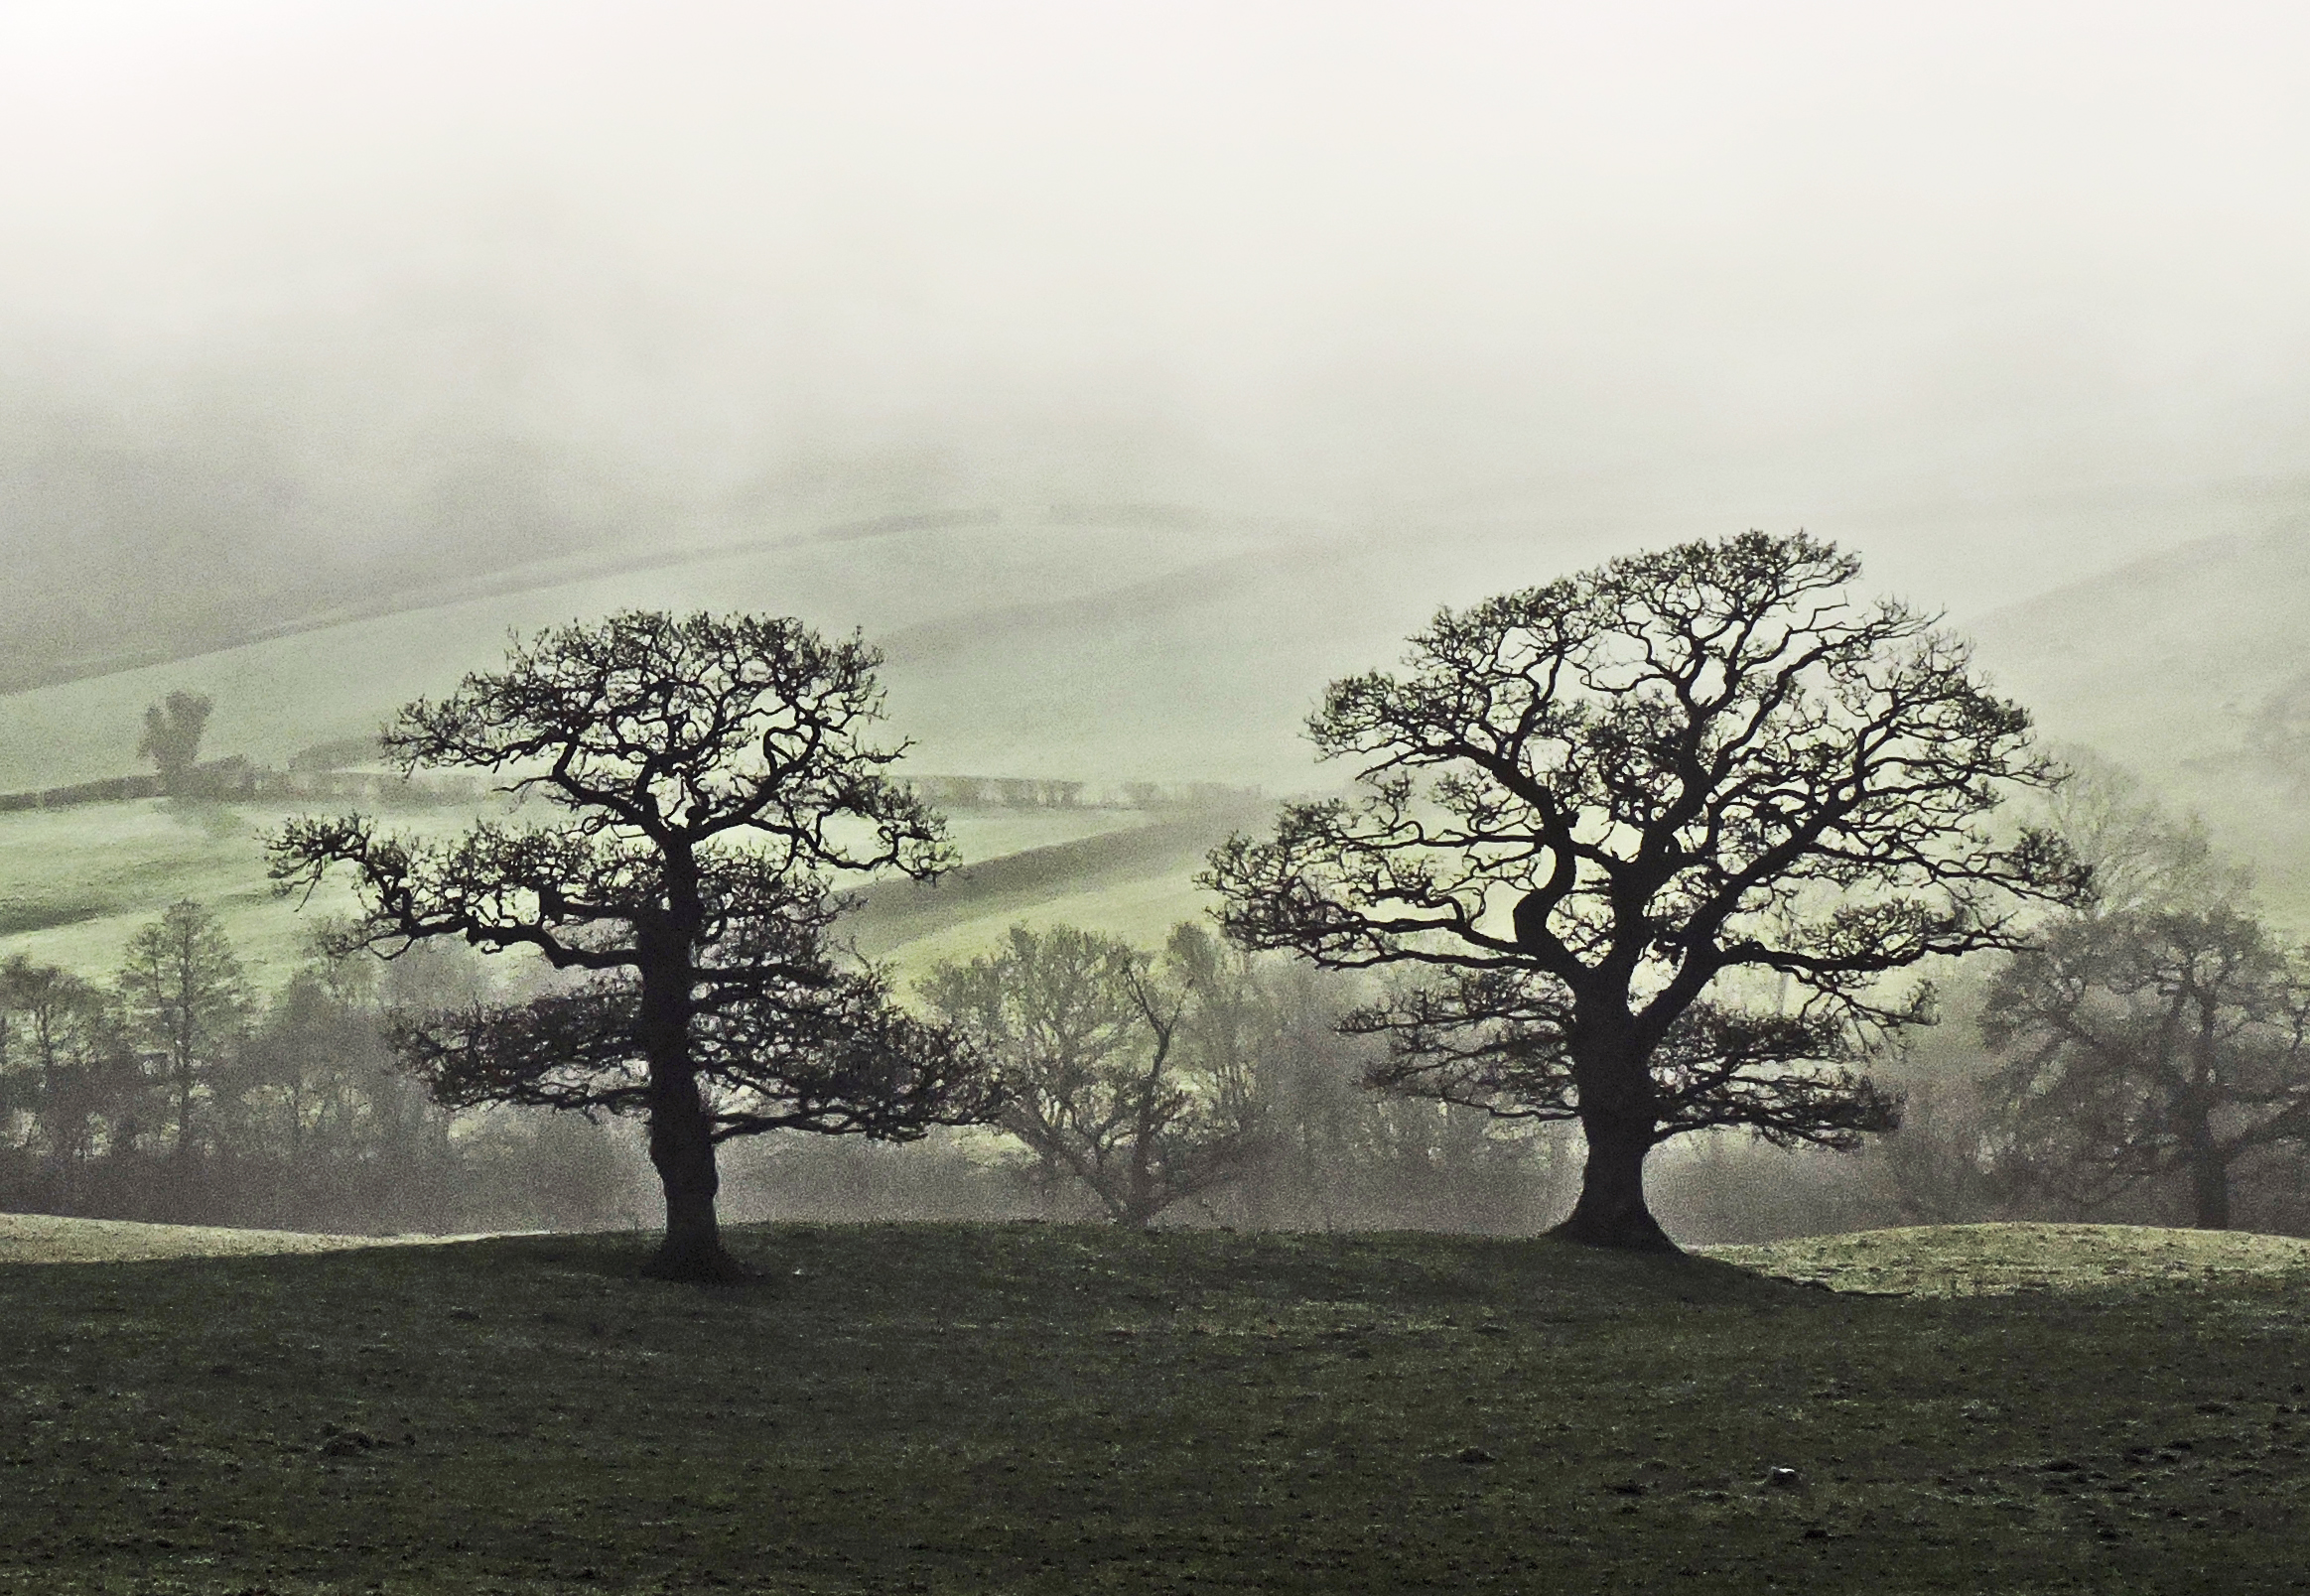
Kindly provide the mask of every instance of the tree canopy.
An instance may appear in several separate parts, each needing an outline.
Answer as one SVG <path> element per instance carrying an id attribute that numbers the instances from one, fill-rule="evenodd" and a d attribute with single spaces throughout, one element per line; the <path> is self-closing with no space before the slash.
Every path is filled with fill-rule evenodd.
<path id="1" fill-rule="evenodd" d="M 451 697 L 409 705 L 383 738 L 399 767 L 460 766 L 501 773 L 507 792 L 541 800 L 561 817 L 545 824 L 485 820 L 448 841 L 389 836 L 364 816 L 293 821 L 273 842 L 273 875 L 285 890 L 307 889 L 334 868 L 349 868 L 367 911 L 336 941 L 392 955 L 426 939 L 456 937 L 488 951 L 526 947 L 566 978 L 530 999 L 404 1016 L 398 1044 L 444 1103 L 511 1102 L 644 1116 L 669 1214 L 658 1272 L 703 1277 L 729 1272 L 714 1215 L 716 1141 L 782 1128 L 902 1139 L 992 1113 L 993 1083 L 951 1031 L 897 1010 L 881 972 L 847 955 L 831 934 L 842 905 L 829 876 L 889 870 L 931 877 L 953 860 L 938 817 L 885 774 L 904 747 L 872 740 L 883 707 L 877 653 L 857 638 L 828 642 L 792 619 L 634 611 L 544 632 L 512 649 L 503 672 L 471 675 Z"/>
<path id="2" fill-rule="evenodd" d="M 210 698 L 203 694 L 179 689 L 145 710 L 137 757 L 152 759 L 167 794 L 181 795 L 190 790 L 204 732 L 214 706 Z"/>
<path id="3" fill-rule="evenodd" d="M 1354 795 L 1287 805 L 1272 838 L 1231 840 L 1210 861 L 1227 931 L 1248 948 L 1292 950 L 1330 968 L 1390 970 L 1390 993 L 1348 1022 L 1391 1042 L 1386 1083 L 1514 1116 L 1580 1121 L 1589 1151 L 1579 1199 L 1562 1234 L 1605 1246 L 1670 1247 L 1643 1200 L 1642 1165 L 1652 1145 L 1683 1130 L 1737 1125 L 1779 1141 L 1845 1145 L 1897 1123 L 1898 1104 L 1857 1069 L 1888 1035 L 1931 1016 L 1927 991 L 1889 991 L 1885 977 L 1935 958 L 2020 945 L 2025 903 L 2074 895 L 2083 875 L 2049 832 L 1987 825 L 2004 794 L 2059 779 L 2032 742 L 2029 717 L 1976 676 L 1966 644 L 1905 603 L 1849 597 L 1859 562 L 1817 538 L 1752 533 L 1612 560 L 1600 568 L 1436 615 L 1399 673 L 1376 672 L 1333 683 L 1307 729 L 1321 755 L 1355 764 Z"/>

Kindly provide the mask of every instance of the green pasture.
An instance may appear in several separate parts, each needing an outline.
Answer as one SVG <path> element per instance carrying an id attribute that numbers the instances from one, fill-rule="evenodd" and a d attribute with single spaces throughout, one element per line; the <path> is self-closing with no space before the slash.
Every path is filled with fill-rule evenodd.
<path id="1" fill-rule="evenodd" d="M 543 1237 L 293 1256 L 0 1265 L 0 1589 L 30 1592 L 947 1592 L 1369 1591 L 2248 1592 L 2299 1589 L 2310 1565 L 2310 1272 L 2297 1246 L 2216 1271 L 2173 1272 L 2150 1233 L 2058 1237 L 2039 1279 L 1941 1290 L 1975 1239 L 1882 1233 L 1915 1255 L 1906 1295 L 1817 1288 L 1763 1271 L 1802 1272 L 1802 1243 L 1773 1260 L 1628 1258 L 1552 1243 L 1414 1235 L 1251 1235 L 1022 1226 L 749 1227 L 733 1238 L 758 1278 L 708 1291 L 638 1278 L 644 1236 Z"/>
<path id="2" fill-rule="evenodd" d="M 305 746 L 372 733 L 406 701 L 451 690 L 465 672 L 500 665 L 509 635 L 633 607 L 790 613 L 833 635 L 859 629 L 889 653 L 890 732 L 917 743 L 916 769 L 1103 781 L 1264 780 L 1263 770 L 1303 768 L 1292 731 L 1324 679 L 1322 661 L 1277 658 L 1256 643 L 1225 649 L 1225 637 L 1280 568 L 1263 534 L 1225 528 L 1131 529 L 1004 523 L 799 539 L 695 553 L 644 568 L 575 578 L 555 567 L 499 579 L 474 595 L 383 614 L 349 616 L 178 661 L 0 696 L 0 791 L 39 789 L 133 771 L 143 709 L 177 688 L 205 693 L 215 702 L 204 751 L 280 765 Z M 1246 638 L 1295 639 L 1320 618 L 1303 614 L 1247 630 Z"/>
<path id="3" fill-rule="evenodd" d="M 339 887 L 319 892 L 303 916 L 270 891 L 259 837 L 282 817 L 277 813 L 234 805 L 153 799 L 0 814 L 0 956 L 18 954 L 63 966 L 93 980 L 115 973 L 133 933 L 182 897 L 200 900 L 217 915 L 250 970 L 284 976 L 304 959 L 315 917 L 351 910 L 351 895 Z M 410 817 L 415 828 L 440 828 L 472 817 L 426 810 Z"/>
<path id="4" fill-rule="evenodd" d="M 355 907 L 348 889 L 327 886 L 306 906 L 275 896 L 266 876 L 261 839 L 287 812 L 262 806 L 152 800 L 0 813 L 0 958 L 18 952 L 98 979 L 112 974 L 132 934 L 180 897 L 198 898 L 218 915 L 241 957 L 261 982 L 280 979 L 304 960 L 316 919 Z M 1127 808 L 960 809 L 947 818 L 966 864 L 931 887 L 902 887 L 906 902 L 861 918 L 856 927 L 868 952 L 908 964 L 993 942 L 1014 918 L 1051 912 L 1053 902 L 1101 929 L 1150 938 L 1202 908 L 1190 877 L 1237 814 L 1158 816 Z M 449 807 L 388 810 L 388 825 L 421 834 L 460 829 L 475 816 Z M 903 946 L 915 936 L 936 933 L 926 952 Z M 1021 894 L 1020 880 L 1039 883 Z"/>
<path id="5" fill-rule="evenodd" d="M 1271 806 L 1246 804 L 1162 814 L 1144 826 L 987 859 L 928 885 L 897 881 L 878 883 L 866 892 L 863 908 L 852 922 L 863 952 L 892 963 L 902 975 L 917 973 L 942 960 L 980 953 L 1001 940 L 1012 925 L 1071 924 L 1153 948 L 1179 922 L 1203 917 L 1214 899 L 1194 882 L 1211 850 L 1237 829 L 1256 830 L 1271 822 Z"/>

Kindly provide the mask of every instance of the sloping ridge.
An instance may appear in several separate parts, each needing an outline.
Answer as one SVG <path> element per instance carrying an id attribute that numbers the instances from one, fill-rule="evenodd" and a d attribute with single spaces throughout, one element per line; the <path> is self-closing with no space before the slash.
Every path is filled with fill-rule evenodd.
<path id="1" fill-rule="evenodd" d="M 306 744 L 370 732 L 403 701 L 451 688 L 460 674 L 500 660 L 507 634 L 624 607 L 745 608 L 799 615 L 825 631 L 862 627 L 877 642 L 929 622 L 996 612 L 1004 619 L 962 624 L 960 634 L 985 640 L 998 628 L 1027 623 L 1018 596 L 1039 593 L 1060 603 L 1111 589 L 1130 588 L 1184 568 L 1225 567 L 1251 534 L 1236 528 L 1151 534 L 1135 529 L 994 525 L 974 521 L 949 527 L 894 526 L 709 550 L 673 562 L 651 558 L 578 576 L 559 566 L 538 584 L 491 578 L 483 592 L 431 607 L 402 608 L 177 661 L 0 697 L 0 790 L 60 785 L 132 768 L 142 706 L 179 687 L 209 694 L 217 704 L 207 736 L 210 749 L 277 764 Z M 1001 647 L 923 663 L 915 678 L 938 686 L 938 709 L 920 707 L 891 671 L 897 733 L 931 732 L 940 746 L 923 750 L 927 767 L 1083 778 L 1167 778 L 1164 759 L 1147 771 L 1084 768 L 1065 751 L 1029 770 L 984 762 L 1013 746 L 974 730 L 1018 697 L 1009 683 L 983 690 L 957 676 L 1001 662 Z"/>
<path id="2" fill-rule="evenodd" d="M 1970 627 L 1983 661 L 2003 685 L 2033 709 L 2047 734 L 2094 742 L 2120 759 L 2165 766 L 2233 749 L 2243 718 L 2282 683 L 2310 668 L 2310 523 L 2290 522 L 2255 536 L 2229 536 L 2203 540 L 1991 613 Z"/>
<path id="3" fill-rule="evenodd" d="M 1025 911 L 1063 891 L 1087 892 L 1130 882 L 1193 873 L 1209 851 L 1236 831 L 1257 827 L 1269 817 L 1270 806 L 1248 804 L 1188 812 L 1151 825 L 1008 855 L 960 868 L 932 883 L 898 880 L 877 882 L 856 893 L 860 905 L 844 922 L 870 953 L 880 953 L 964 923 Z"/>
<path id="4" fill-rule="evenodd" d="M 1897 1296 L 1975 1296 L 2037 1291 L 2072 1291 L 2150 1283 L 2231 1284 L 2249 1278 L 2310 1275 L 2310 1241 L 2292 1237 L 2119 1225 L 1995 1223 L 1887 1229 L 1703 1250 L 1706 1256 L 1782 1279 L 1857 1294 Z"/>
<path id="5" fill-rule="evenodd" d="M 482 1235 L 343 1235 L 0 1213 L 0 1264 L 116 1263 L 192 1258 L 245 1257 L 330 1252 L 367 1248 L 441 1244 L 487 1239 Z"/>
<path id="6" fill-rule="evenodd" d="M 2296 775 L 2255 752 L 2255 723 L 2275 698 L 2310 676 L 2310 522 L 2292 519 L 2260 534 L 2204 540 L 1993 613 L 1972 627 L 1980 661 L 2003 690 L 2031 709 L 2049 742 L 2086 746 L 2138 773 L 2173 809 L 2204 815 L 2218 844 L 2255 869 L 2265 907 L 2298 931 L 2310 931 L 2310 804 Z"/>

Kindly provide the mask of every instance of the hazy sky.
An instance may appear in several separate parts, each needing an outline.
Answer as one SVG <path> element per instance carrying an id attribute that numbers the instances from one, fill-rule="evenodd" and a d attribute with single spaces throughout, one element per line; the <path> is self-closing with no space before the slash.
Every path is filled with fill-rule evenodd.
<path id="1" fill-rule="evenodd" d="M 2310 469 L 2310 14 L 2293 5 L 1846 4 L 1028 4 L 139 3 L 0 1 L 0 342 L 16 407 L 56 403 L 162 428 L 207 406 L 268 417 L 323 458 L 380 438 L 414 450 L 477 422 L 555 440 L 698 502 L 831 449 L 941 448 L 1005 480 L 1030 480 L 1046 459 L 1098 459 L 1118 483 L 1373 526 L 1468 515 L 1650 515 L 1698 533 L 1802 523 L 1881 549 L 1895 577 L 1971 598 L 2044 584 L 2080 539 L 2121 552 L 2209 529 L 2206 493 L 2234 500 Z M 2064 502 L 2031 533 L 2028 503 Z"/>

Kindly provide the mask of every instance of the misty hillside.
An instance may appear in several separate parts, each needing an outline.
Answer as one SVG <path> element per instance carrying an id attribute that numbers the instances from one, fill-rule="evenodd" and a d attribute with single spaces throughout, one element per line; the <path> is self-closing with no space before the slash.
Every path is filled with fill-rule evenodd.
<path id="1" fill-rule="evenodd" d="M 1319 780 L 1298 740 L 1299 724 L 1328 679 L 1393 661 L 1435 605 L 1546 580 L 1586 559 L 1560 539 L 1499 534 L 1310 540 L 1259 524 L 1142 507 L 1092 513 L 989 507 L 868 520 L 807 535 L 698 550 L 542 561 L 467 580 L 462 590 L 345 605 L 297 631 L 155 666 L 0 696 L 0 790 L 91 779 L 131 769 L 141 707 L 182 686 L 217 700 L 206 751 L 283 763 L 302 746 L 370 732 L 398 704 L 501 659 L 506 633 L 633 605 L 792 612 L 829 631 L 860 627 L 887 653 L 893 729 L 916 741 L 915 768 L 1112 780 L 1204 780 L 1291 787 Z M 2089 744 L 2203 803 L 2270 785 L 2248 750 L 2274 700 L 2310 667 L 2310 530 L 2296 526 L 2197 543 L 1991 613 L 1969 627 L 1998 682 L 2034 708 L 2049 736 Z"/>
<path id="2" fill-rule="evenodd" d="M 1142 738 L 1126 767 L 1109 769 L 1097 757 L 1126 740 L 1115 728 L 1048 729 L 1037 738 L 1019 734 L 1052 713 L 1019 674 L 1051 655 L 1051 629 L 1102 623 L 1150 604 L 1167 577 L 1191 592 L 1238 588 L 1229 574 L 1263 533 L 1116 514 L 1107 525 L 1052 520 L 1021 526 L 981 511 L 953 517 L 896 516 L 808 536 L 578 570 L 561 561 L 471 584 L 451 600 L 353 616 L 180 660 L 0 696 L 0 788 L 21 789 L 96 778 L 132 769 L 142 707 L 179 687 L 208 693 L 217 705 L 204 751 L 280 764 L 308 745 L 371 733 L 404 701 L 451 688 L 465 671 L 501 663 L 507 635 L 630 606 L 795 613 L 829 633 L 859 628 L 890 652 L 893 730 L 920 742 L 917 768 L 1115 779 L 1168 779 L 1179 764 L 1174 747 Z M 1090 646 L 1138 669 L 1168 640 L 1139 638 L 1145 647 Z M 1180 682 L 1207 673 L 1185 660 L 1164 689 L 1173 722 L 1198 706 L 1178 704 Z M 1226 751 L 1201 760 L 1201 780 L 1236 767 Z"/>
<path id="3" fill-rule="evenodd" d="M 1295 789 L 1316 780 L 1298 729 L 1329 679 L 1393 660 L 1437 604 L 1556 576 L 1581 558 L 1550 539 L 1334 538 L 1327 542 L 1253 521 L 1129 505 L 1102 511 L 1041 507 L 888 516 L 795 538 L 637 559 L 621 567 L 558 560 L 471 581 L 454 598 L 315 624 L 233 648 L 0 696 L 0 791 L 109 777 L 132 768 L 143 707 L 182 687 L 215 700 L 204 752 L 280 764 L 311 745 L 367 734 L 409 698 L 450 689 L 464 672 L 501 663 L 507 634 L 632 606 L 792 613 L 831 633 L 858 627 L 887 655 L 892 730 L 915 742 L 914 769 L 1109 781 L 1206 781 Z"/>
<path id="4" fill-rule="evenodd" d="M 229 646 L 353 605 L 419 599 L 430 590 L 551 560 L 619 553 L 617 529 L 646 503 L 638 493 L 554 451 L 500 436 L 430 440 L 423 451 L 331 450 L 325 462 L 259 413 L 172 417 L 137 428 L 57 407 L 43 413 L 19 393 L 14 408 L 0 408 L 0 539 L 9 554 L 10 581 L 0 595 L 0 690 L 20 689 Z"/>
<path id="5" fill-rule="evenodd" d="M 619 570 L 556 559 L 477 579 L 452 600 L 344 619 L 175 662 L 0 696 L 0 791 L 99 778 L 132 769 L 141 709 L 179 686 L 210 693 L 218 705 L 205 751 L 285 765 L 304 747 L 370 732 L 398 704 L 501 660 L 506 634 L 631 604 L 794 612 L 829 630 L 860 626 L 887 652 L 892 732 L 913 739 L 916 771 L 1254 786 L 1291 793 L 1337 778 L 1310 761 L 1298 728 L 1327 680 L 1393 661 L 1435 604 L 1544 579 L 1586 561 L 1584 553 L 1537 538 L 1300 540 L 1271 527 L 1141 508 L 1092 513 L 1011 508 L 883 517 L 792 539 L 631 560 Z M 2297 617 L 2310 611 L 2310 532 L 2284 529 L 2203 542 L 1999 611 L 1970 627 L 1996 681 L 2034 709 L 2049 738 L 2091 746 L 2135 769 L 2181 807 L 2205 811 L 2225 846 L 2255 863 L 2272 907 L 2291 918 L 2310 903 L 2301 783 L 2256 738 L 2310 667 Z M 179 822 L 69 810 L 13 818 L 8 835 L 46 861 L 81 860 L 71 883 L 20 852 L 0 889 L 0 934 L 37 939 L 42 956 L 102 967 L 129 926 L 187 891 L 219 902 L 259 947 L 292 948 L 298 929 L 264 896 L 252 839 L 263 816 Z M 973 836 L 975 864 L 1022 847 L 1051 850 L 984 880 L 951 882 L 925 915 L 885 903 L 870 940 L 908 963 L 970 948 L 1013 918 L 1067 919 L 1148 940 L 1200 904 L 1190 880 L 1211 841 L 1260 817 L 1248 810 L 1133 841 L 1075 846 L 1064 833 Z"/>
<path id="6" fill-rule="evenodd" d="M 2204 812 L 2224 846 L 2253 862 L 2270 897 L 2297 910 L 2310 906 L 2310 745 L 2300 739 L 2301 708 L 2310 679 L 2310 525 L 2299 521 L 2255 535 L 2202 541 L 1999 611 L 1969 627 L 1998 685 L 2031 707 L 2048 738 L 2092 747 L 2133 769 L 2176 805 Z"/>

